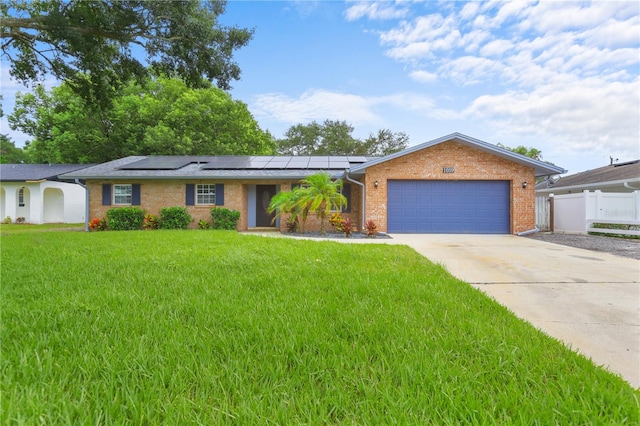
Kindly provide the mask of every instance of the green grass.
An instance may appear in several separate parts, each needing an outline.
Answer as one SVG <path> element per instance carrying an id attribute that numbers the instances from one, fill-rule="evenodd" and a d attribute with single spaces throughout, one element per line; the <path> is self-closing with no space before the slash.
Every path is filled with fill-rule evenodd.
<path id="1" fill-rule="evenodd" d="M 84 223 L 71 224 L 53 223 L 49 223 L 47 224 L 0 224 L 0 235 L 29 233 L 51 231 L 84 231 Z"/>
<path id="2" fill-rule="evenodd" d="M 6 233 L 1 237 L 2 298 L 1 414 L 1 424 L 436 424 L 638 424 L 638 390 L 540 332 L 482 294 L 404 246 L 346 244 L 259 237 L 221 231 L 140 231 L 87 233 L 77 232 Z"/>

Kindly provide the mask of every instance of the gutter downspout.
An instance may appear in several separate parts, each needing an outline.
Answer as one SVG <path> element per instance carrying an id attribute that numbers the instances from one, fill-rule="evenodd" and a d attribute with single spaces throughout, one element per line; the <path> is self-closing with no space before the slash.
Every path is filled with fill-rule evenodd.
<path id="1" fill-rule="evenodd" d="M 363 229 L 365 225 L 365 186 L 364 184 L 353 179 L 349 177 L 349 169 L 345 169 L 344 175 L 346 180 L 350 182 L 358 185 L 362 187 L 361 196 L 362 200 L 361 201 L 362 219 L 361 217 L 361 229 Z"/>
<path id="2" fill-rule="evenodd" d="M 539 232 L 539 230 L 536 226 L 535 228 L 530 230 L 518 233 L 517 236 L 524 236 L 533 234 Z"/>
<path id="3" fill-rule="evenodd" d="M 88 187 L 81 183 L 80 184 L 80 180 L 76 178 L 74 182 L 84 188 L 86 192 L 85 209 L 85 232 L 89 231 L 88 227 L 89 219 L 89 191 Z"/>

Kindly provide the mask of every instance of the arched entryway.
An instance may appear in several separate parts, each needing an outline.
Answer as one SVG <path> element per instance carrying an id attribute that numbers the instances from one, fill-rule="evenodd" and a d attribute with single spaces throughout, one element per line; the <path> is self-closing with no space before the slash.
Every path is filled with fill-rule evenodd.
<path id="1" fill-rule="evenodd" d="M 43 199 L 44 223 L 60 223 L 64 222 L 64 195 L 62 190 L 57 188 L 45 188 L 43 195 Z"/>
<path id="2" fill-rule="evenodd" d="M 21 218 L 23 218 L 25 222 L 29 222 L 30 218 L 30 190 L 26 187 L 22 187 L 17 190 L 16 205 L 16 221 Z"/>

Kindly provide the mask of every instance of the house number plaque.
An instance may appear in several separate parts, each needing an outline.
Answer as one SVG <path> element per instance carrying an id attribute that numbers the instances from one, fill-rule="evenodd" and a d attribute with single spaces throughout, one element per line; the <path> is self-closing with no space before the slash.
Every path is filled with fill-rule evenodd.
<path id="1" fill-rule="evenodd" d="M 454 173 L 455 171 L 454 167 L 444 167 L 443 169 L 443 173 Z"/>

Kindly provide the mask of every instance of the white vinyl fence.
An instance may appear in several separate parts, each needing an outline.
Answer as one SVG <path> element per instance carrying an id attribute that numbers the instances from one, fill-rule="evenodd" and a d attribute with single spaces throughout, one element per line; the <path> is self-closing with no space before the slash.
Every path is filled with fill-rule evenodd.
<path id="1" fill-rule="evenodd" d="M 635 191 L 631 193 L 608 193 L 597 190 L 593 192 L 585 191 L 581 193 L 553 196 L 553 219 L 555 232 L 580 233 L 594 232 L 640 235 L 640 231 L 626 230 L 605 230 L 592 228 L 593 223 L 640 225 L 640 191 Z"/>
<path id="2" fill-rule="evenodd" d="M 535 201 L 536 227 L 541 231 L 551 231 L 551 225 L 550 221 L 551 215 L 550 201 L 549 197 L 545 196 L 536 196 Z"/>

